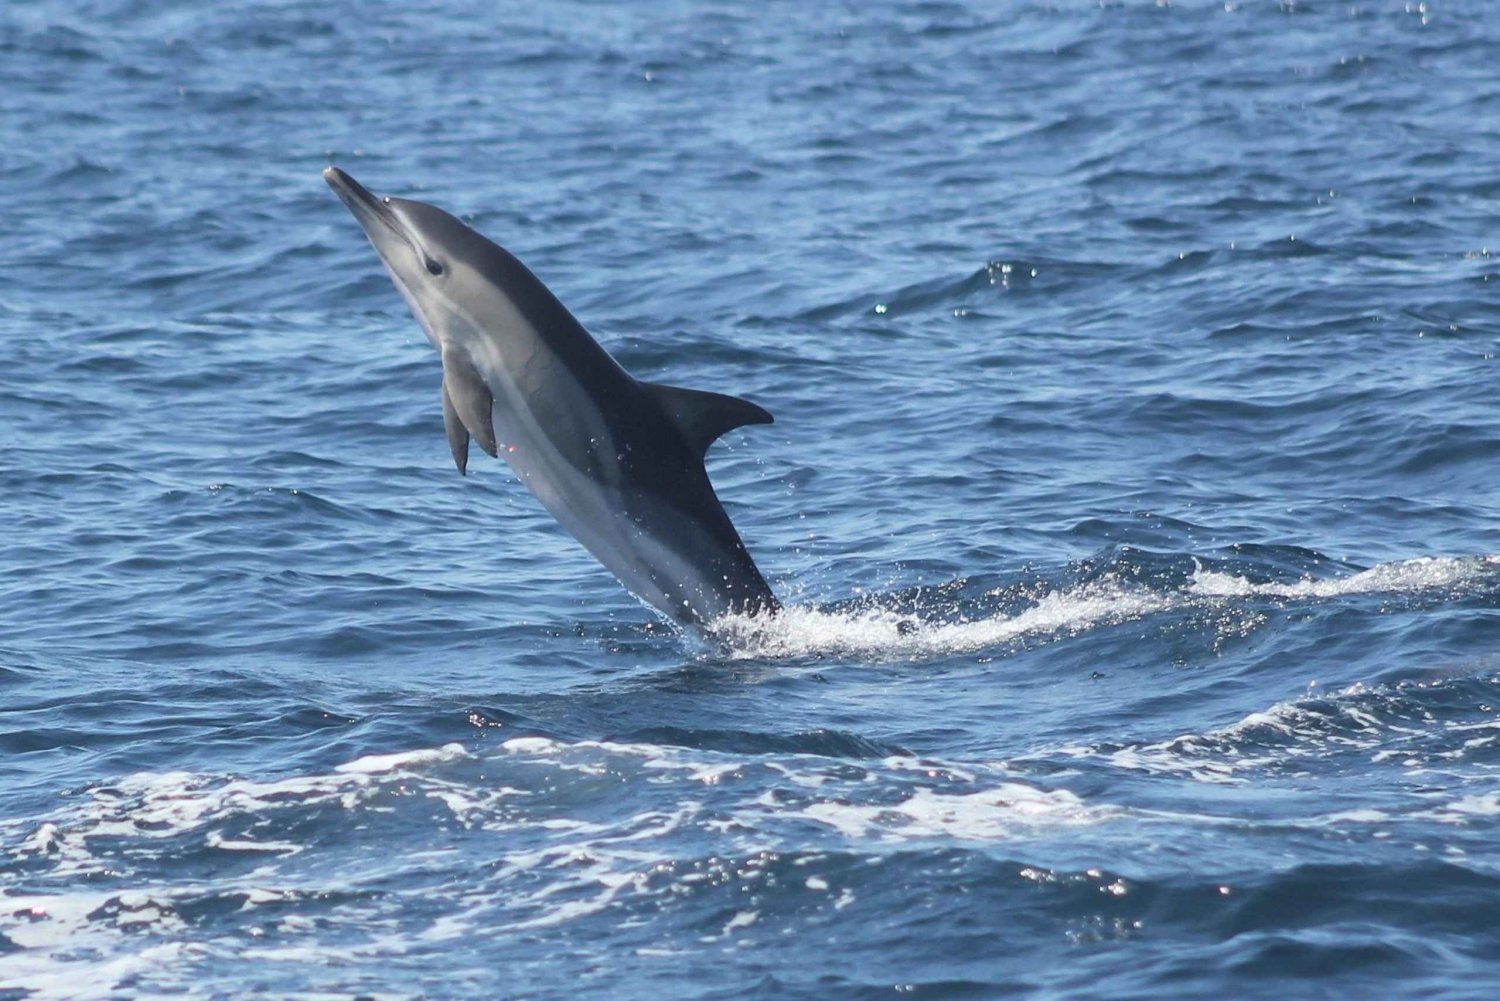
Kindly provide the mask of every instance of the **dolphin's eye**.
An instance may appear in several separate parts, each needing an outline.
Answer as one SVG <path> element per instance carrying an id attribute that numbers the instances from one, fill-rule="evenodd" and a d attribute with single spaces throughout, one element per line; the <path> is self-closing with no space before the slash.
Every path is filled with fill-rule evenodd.
<path id="1" fill-rule="evenodd" d="M 426 257 L 425 262 L 426 267 L 430 274 L 437 276 L 443 274 L 444 270 L 443 266 L 436 260 L 430 257 Z"/>

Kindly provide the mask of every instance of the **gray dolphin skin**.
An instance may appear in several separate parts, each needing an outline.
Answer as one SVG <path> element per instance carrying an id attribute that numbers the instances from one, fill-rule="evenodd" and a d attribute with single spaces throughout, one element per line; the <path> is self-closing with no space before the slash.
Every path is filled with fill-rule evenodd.
<path id="1" fill-rule="evenodd" d="M 550 513 L 635 595 L 679 624 L 703 628 L 729 614 L 771 615 L 780 605 L 751 558 L 713 490 L 704 466 L 705 452 L 717 437 L 739 426 L 772 422 L 772 415 L 753 403 L 730 396 L 638 381 L 601 347 L 550 291 L 514 256 L 441 209 L 417 201 L 376 197 L 342 170 L 328 166 L 323 176 L 358 221 L 442 360 L 442 409 L 448 441 L 458 471 L 465 474 L 471 437 L 488 454 L 503 457 Z"/>

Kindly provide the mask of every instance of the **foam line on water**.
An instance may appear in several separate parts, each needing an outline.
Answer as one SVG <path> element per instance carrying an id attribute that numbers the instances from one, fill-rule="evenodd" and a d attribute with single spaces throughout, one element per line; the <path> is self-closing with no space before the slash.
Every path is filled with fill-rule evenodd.
<path id="1" fill-rule="evenodd" d="M 915 659 L 981 650 L 1029 635 L 1072 632 L 1138 618 L 1167 609 L 1181 600 L 1175 594 L 1149 591 L 1115 582 L 1100 582 L 1046 595 L 1019 613 L 939 621 L 924 620 L 890 610 L 828 611 L 809 606 L 789 606 L 773 619 L 732 618 L 720 621 L 717 631 L 734 659 L 789 658 L 831 652 L 882 659 Z"/>
<path id="2" fill-rule="evenodd" d="M 1406 594 L 1471 586 L 1495 573 L 1500 556 L 1426 557 L 1381 564 L 1344 578 L 1260 582 L 1229 572 L 1198 567 L 1183 587 L 1157 588 L 1108 576 L 1044 595 L 1022 611 L 972 617 L 924 618 L 886 609 L 832 610 L 793 604 L 771 619 L 731 617 L 718 621 L 714 632 L 732 659 L 781 659 L 831 653 L 880 660 L 921 659 L 982 650 L 1028 636 L 1069 633 L 1135 620 L 1176 608 L 1221 605 L 1226 598 L 1270 598 L 1322 600 L 1373 593 Z"/>
<path id="3" fill-rule="evenodd" d="M 1430 589 L 1459 587 L 1478 581 L 1500 564 L 1500 556 L 1477 557 L 1423 557 L 1381 564 L 1344 578 L 1318 579 L 1308 577 L 1292 582 L 1253 582 L 1246 578 L 1228 573 L 1199 568 L 1193 576 L 1188 592 L 1194 596 L 1219 597 L 1252 596 L 1325 599 L 1369 593 L 1410 593 Z"/>
<path id="4" fill-rule="evenodd" d="M 1221 727 L 1182 734 L 1165 740 L 1119 745 L 1066 745 L 1054 753 L 1077 758 L 1102 757 L 1115 767 L 1139 773 L 1185 776 L 1195 781 L 1216 784 L 1243 784 L 1262 780 L 1266 774 L 1290 767 L 1303 771 L 1315 769 L 1320 761 L 1353 755 L 1367 758 L 1370 764 L 1420 772 L 1440 763 L 1445 769 L 1456 761 L 1484 757 L 1500 738 L 1500 721 L 1491 717 L 1484 693 L 1476 696 L 1477 721 L 1461 722 L 1436 714 L 1427 703 L 1453 698 L 1448 693 L 1455 684 L 1475 684 L 1475 678 L 1392 686 L 1355 684 L 1339 689 L 1276 702 Z"/>

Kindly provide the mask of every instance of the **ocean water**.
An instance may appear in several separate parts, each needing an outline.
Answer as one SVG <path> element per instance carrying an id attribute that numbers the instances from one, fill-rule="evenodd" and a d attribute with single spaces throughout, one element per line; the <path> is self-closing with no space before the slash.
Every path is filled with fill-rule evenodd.
<path id="1" fill-rule="evenodd" d="M 1492 997 L 1500 962 L 1500 12 L 1485 1 L 587 3 L 7 0 L 0 17 L 0 998 L 1078 998 Z M 562 532 L 502 464 L 479 455 L 458 477 L 442 437 L 438 362 L 357 227 L 318 175 L 337 163 L 376 191 L 440 203 L 522 257 L 635 375 L 755 399 L 778 423 L 731 433 L 708 457 L 720 495 L 788 612 L 710 643 L 663 626 Z"/>

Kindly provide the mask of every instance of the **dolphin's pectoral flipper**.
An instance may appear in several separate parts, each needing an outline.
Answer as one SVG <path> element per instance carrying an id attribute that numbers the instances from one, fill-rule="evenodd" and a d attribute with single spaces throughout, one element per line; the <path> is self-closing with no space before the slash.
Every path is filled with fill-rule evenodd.
<path id="1" fill-rule="evenodd" d="M 447 438 L 455 463 L 461 475 L 466 475 L 466 468 L 470 435 L 456 412 L 445 383 L 442 390 L 444 425 Z"/>
<path id="2" fill-rule="evenodd" d="M 446 345 L 442 348 L 443 382 L 445 401 L 445 423 L 456 460 L 459 454 L 455 441 L 455 431 L 448 419 L 448 406 L 464 428 L 473 436 L 483 450 L 491 456 L 497 456 L 498 452 L 492 420 L 493 397 L 482 377 L 462 349 Z M 459 467 L 463 471 L 465 462 L 460 460 Z"/>
<path id="3" fill-rule="evenodd" d="M 683 431 L 688 443 L 700 453 L 704 453 L 717 438 L 735 428 L 747 425 L 772 423 L 775 419 L 765 409 L 747 400 L 727 395 L 652 383 L 643 383 L 649 393 Z"/>

